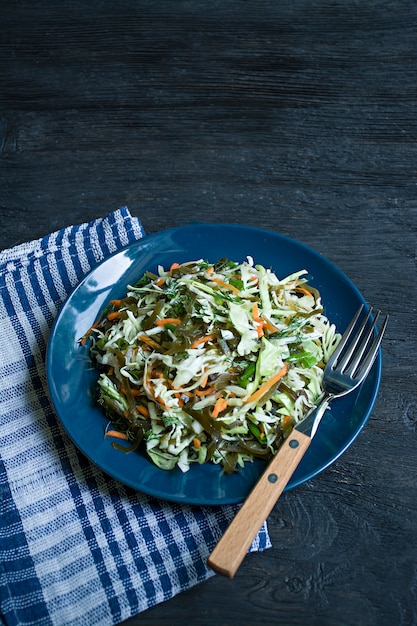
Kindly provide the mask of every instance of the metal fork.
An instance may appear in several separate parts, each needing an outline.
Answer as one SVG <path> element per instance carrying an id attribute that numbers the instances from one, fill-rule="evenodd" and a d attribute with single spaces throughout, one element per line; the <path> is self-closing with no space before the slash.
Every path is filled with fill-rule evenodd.
<path id="1" fill-rule="evenodd" d="M 362 304 L 352 319 L 325 367 L 323 375 L 323 385 L 324 393 L 318 406 L 296 425 L 266 469 L 207 560 L 208 565 L 219 573 L 232 578 L 235 574 L 263 522 L 268 516 L 303 457 L 317 431 L 321 419 L 332 400 L 350 393 L 364 381 L 375 361 L 388 320 L 388 314 L 383 318 L 378 332 L 378 322 L 381 316 L 381 311 L 371 308 L 358 323 L 364 308 Z"/>

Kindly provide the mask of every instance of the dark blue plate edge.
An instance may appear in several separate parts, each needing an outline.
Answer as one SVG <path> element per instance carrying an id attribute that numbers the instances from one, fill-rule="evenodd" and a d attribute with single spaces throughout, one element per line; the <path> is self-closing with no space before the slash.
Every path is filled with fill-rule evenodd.
<path id="1" fill-rule="evenodd" d="M 50 368 L 48 364 L 50 360 L 50 345 L 60 320 L 60 315 L 67 303 L 78 289 L 88 280 L 90 276 L 98 267 L 124 252 L 133 249 L 162 236 L 167 236 L 201 227 L 205 229 L 240 230 L 267 236 L 272 236 L 286 241 L 291 245 L 295 245 L 323 262 L 345 281 L 349 283 L 352 290 L 356 292 L 358 299 L 368 307 L 367 303 L 358 288 L 343 271 L 323 254 L 296 239 L 272 230 L 260 227 L 253 227 L 248 225 L 217 222 L 213 223 L 197 222 L 152 233 L 115 251 L 93 267 L 70 292 L 62 304 L 52 325 L 47 347 L 45 360 L 48 386 L 50 385 Z M 318 469 L 306 474 L 301 479 L 291 479 L 284 491 L 289 491 L 313 478 L 322 472 L 335 462 L 350 446 L 357 437 L 370 417 L 376 401 L 380 384 L 382 367 L 382 354 L 381 348 L 373 367 L 376 376 L 372 397 L 365 414 L 356 429 L 342 448 L 323 465 Z M 167 493 L 157 489 L 140 489 L 133 483 L 109 473 L 87 453 L 77 445 L 81 452 L 100 470 L 136 491 L 141 491 L 149 496 L 176 503 L 203 506 L 217 506 L 240 503 L 243 497 L 223 497 L 221 502 L 206 500 L 202 501 L 193 497 L 171 497 Z M 60 418 L 53 399 L 51 400 L 58 418 L 72 440 L 72 438 L 65 424 Z M 267 464 L 260 463 L 264 468 Z"/>

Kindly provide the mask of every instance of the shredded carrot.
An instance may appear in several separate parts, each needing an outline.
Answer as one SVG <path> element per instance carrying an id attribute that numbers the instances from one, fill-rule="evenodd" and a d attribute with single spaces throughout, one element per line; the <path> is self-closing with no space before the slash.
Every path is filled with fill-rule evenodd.
<path id="1" fill-rule="evenodd" d="M 209 267 L 206 271 L 206 273 L 211 274 L 215 273 L 214 272 L 214 268 L 213 267 Z"/>
<path id="2" fill-rule="evenodd" d="M 140 335 L 138 338 L 142 341 L 147 344 L 151 347 L 158 349 L 160 349 L 160 345 L 156 342 L 146 335 Z"/>
<path id="3" fill-rule="evenodd" d="M 184 405 L 184 401 L 181 396 L 182 395 L 178 392 L 179 393 L 175 393 L 175 396 L 178 402 L 180 408 L 182 408 Z"/>
<path id="4" fill-rule="evenodd" d="M 168 410 L 169 408 L 160 396 L 156 396 L 155 393 L 155 387 L 154 383 L 150 380 L 151 376 L 149 371 L 147 377 L 147 383 L 149 390 L 156 402 L 162 406 L 165 410 Z M 157 376 L 154 372 L 153 376 Z"/>
<path id="5" fill-rule="evenodd" d="M 168 324 L 171 324 L 176 325 L 181 324 L 181 319 L 177 318 L 164 318 L 166 319 L 157 320 L 154 325 L 161 326 Z"/>
<path id="6" fill-rule="evenodd" d="M 83 345 L 84 345 L 92 332 L 95 328 L 97 328 L 101 320 L 97 320 L 88 330 L 82 338 L 80 342 L 82 346 Z"/>
<path id="7" fill-rule="evenodd" d="M 180 266 L 180 264 L 176 262 L 174 262 L 170 267 L 169 273 L 172 274 L 173 270 L 178 269 Z"/>
<path id="8" fill-rule="evenodd" d="M 193 444 L 195 448 L 201 448 L 201 443 L 199 439 L 198 438 L 194 438 L 193 440 Z"/>
<path id="9" fill-rule="evenodd" d="M 248 403 L 253 402 L 258 400 L 272 387 L 284 376 L 285 376 L 288 371 L 288 364 L 285 364 L 274 376 L 262 384 L 259 389 L 249 396 L 243 400 L 244 403 Z"/>
<path id="10" fill-rule="evenodd" d="M 190 346 L 191 349 L 195 348 L 198 346 L 208 342 L 209 341 L 215 339 L 215 335 L 213 334 L 208 334 L 194 341 Z"/>
<path id="11" fill-rule="evenodd" d="M 120 439 L 127 440 L 128 440 L 128 436 L 124 433 L 119 431 L 113 430 L 108 430 L 105 434 L 105 436 L 108 436 Z"/>
<path id="12" fill-rule="evenodd" d="M 136 405 L 136 408 L 139 413 L 146 417 L 149 417 L 149 412 L 147 408 L 143 405 Z"/>
<path id="13" fill-rule="evenodd" d="M 111 311 L 108 315 L 107 313 L 107 318 L 110 322 L 111 321 L 120 317 L 121 313 L 120 311 L 116 311 L 112 312 Z"/>
<path id="14" fill-rule="evenodd" d="M 252 307 L 252 314 L 254 321 L 263 323 L 262 322 L 262 318 L 261 320 L 259 313 L 259 308 L 257 303 L 254 303 Z"/>
<path id="15" fill-rule="evenodd" d="M 138 389 L 131 387 L 130 389 L 132 396 L 137 396 L 141 395 L 141 391 Z"/>
<path id="16" fill-rule="evenodd" d="M 107 372 L 108 377 L 109 376 L 112 376 L 114 373 L 114 368 L 112 365 Z"/>
<path id="17" fill-rule="evenodd" d="M 117 308 L 120 307 L 122 301 L 119 299 L 113 299 L 115 300 L 110 300 L 110 304 L 111 304 L 115 307 Z"/>
<path id="18" fill-rule="evenodd" d="M 262 318 L 259 313 L 259 308 L 257 303 L 255 303 L 252 308 L 252 314 L 253 318 L 257 325 L 258 337 L 262 337 L 265 329 L 271 334 L 277 332 L 278 332 L 278 328 L 277 328 L 270 322 Z"/>
<path id="19" fill-rule="evenodd" d="M 258 338 L 261 338 L 264 334 L 264 330 L 263 330 L 265 323 L 265 321 L 260 317 L 259 312 L 258 304 L 254 303 L 252 307 L 252 316 L 255 322 Z"/>
<path id="20" fill-rule="evenodd" d="M 180 387 L 174 387 L 173 382 L 174 381 L 168 380 L 170 387 L 182 396 L 186 396 L 189 398 L 193 397 L 193 392 L 184 390 Z"/>
<path id="21" fill-rule="evenodd" d="M 264 335 L 263 325 L 259 323 L 257 323 L 256 327 L 257 335 L 259 339 Z"/>
<path id="22" fill-rule="evenodd" d="M 163 285 L 165 281 L 166 280 L 162 277 L 155 283 L 156 287 L 157 285 L 158 287 Z"/>
<path id="23" fill-rule="evenodd" d="M 266 435 L 265 432 L 264 425 L 261 421 L 259 424 L 258 422 L 259 433 L 259 437 L 260 439 L 264 439 Z"/>
<path id="24" fill-rule="evenodd" d="M 269 330 L 267 331 L 271 334 L 277 332 L 278 332 L 278 328 L 276 327 L 271 323 L 267 321 L 265 321 L 264 325 L 264 329 Z"/>
<path id="25" fill-rule="evenodd" d="M 208 375 L 207 375 L 201 380 L 200 385 L 201 388 L 205 388 L 208 382 Z"/>
<path id="26" fill-rule="evenodd" d="M 218 398 L 216 402 L 211 415 L 212 415 L 213 418 L 219 417 L 218 416 L 222 411 L 226 409 L 228 405 L 228 401 L 226 399 L 222 398 Z"/>
<path id="27" fill-rule="evenodd" d="M 215 393 L 215 389 L 211 387 L 210 388 L 204 389 L 196 389 L 194 394 L 200 397 L 209 395 Z"/>
<path id="28" fill-rule="evenodd" d="M 211 280 L 220 286 L 224 287 L 232 291 L 237 294 L 240 294 L 241 292 L 238 288 L 233 285 L 230 284 L 225 282 L 218 278 L 214 278 Z"/>
<path id="29" fill-rule="evenodd" d="M 160 396 L 154 396 L 156 401 L 166 410 L 169 410 L 170 407 L 166 404 Z"/>
<path id="30" fill-rule="evenodd" d="M 255 322 L 256 326 L 256 332 L 258 333 L 258 337 L 259 339 L 264 336 L 264 328 L 266 324 L 265 320 L 260 317 L 259 313 L 259 309 L 258 304 L 256 301 L 255 303 L 252 307 L 252 313 L 253 321 Z"/>

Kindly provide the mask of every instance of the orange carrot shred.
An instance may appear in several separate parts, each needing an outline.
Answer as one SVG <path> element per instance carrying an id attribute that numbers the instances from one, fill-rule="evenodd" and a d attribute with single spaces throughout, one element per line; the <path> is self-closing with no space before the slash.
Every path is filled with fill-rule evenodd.
<path id="1" fill-rule="evenodd" d="M 278 332 L 278 328 L 276 327 L 271 323 L 267 321 L 264 324 L 264 329 L 265 329 L 271 334 L 277 332 Z"/>
<path id="2" fill-rule="evenodd" d="M 83 345 L 84 345 L 92 332 L 95 328 L 97 328 L 101 320 L 96 320 L 98 321 L 95 321 L 82 338 L 80 342 L 82 346 Z"/>
<path id="3" fill-rule="evenodd" d="M 105 437 L 106 436 L 112 437 L 124 440 L 128 440 L 128 436 L 124 433 L 119 431 L 113 430 L 109 430 L 105 433 Z"/>
<path id="4" fill-rule="evenodd" d="M 139 413 L 146 417 L 150 416 L 149 415 L 149 410 L 143 405 L 136 405 L 136 408 Z"/>
<path id="5" fill-rule="evenodd" d="M 194 394 L 200 397 L 203 396 L 211 395 L 209 394 L 214 394 L 215 392 L 214 388 L 210 387 L 211 388 L 203 389 L 196 389 Z"/>
<path id="6" fill-rule="evenodd" d="M 178 269 L 180 266 L 180 264 L 176 262 L 174 262 L 170 267 L 169 273 L 172 274 L 173 270 Z"/>
<path id="7" fill-rule="evenodd" d="M 252 307 L 252 316 L 256 324 L 256 327 L 258 338 L 260 338 L 264 335 L 264 331 L 265 321 L 260 317 L 258 304 L 254 303 Z"/>
<path id="8" fill-rule="evenodd" d="M 146 335 L 141 335 L 137 338 L 139 339 L 150 346 L 151 347 L 158 349 L 160 349 L 160 345 L 155 341 Z"/>
<path id="9" fill-rule="evenodd" d="M 228 401 L 226 399 L 222 398 L 218 398 L 213 409 L 212 413 L 212 417 L 214 418 L 218 417 L 219 414 L 226 409 L 228 405 Z"/>
<path id="10" fill-rule="evenodd" d="M 215 339 L 215 335 L 213 334 L 208 334 L 194 341 L 190 346 L 192 349 L 211 340 Z"/>
<path id="11" fill-rule="evenodd" d="M 179 393 L 175 393 L 175 396 L 178 402 L 180 408 L 182 408 L 184 405 L 184 401 L 181 396 L 182 395 L 178 392 Z"/>
<path id="12" fill-rule="evenodd" d="M 253 402 L 258 400 L 272 387 L 284 376 L 285 376 L 288 371 L 288 364 L 285 364 L 274 376 L 265 382 L 252 394 L 243 400 L 244 403 L 248 403 Z"/>
<path id="13" fill-rule="evenodd" d="M 167 324 L 171 324 L 176 325 L 181 324 L 181 319 L 177 318 L 166 318 L 164 319 L 156 320 L 155 325 L 160 326 L 166 325 Z"/>
<path id="14" fill-rule="evenodd" d="M 169 410 L 169 407 L 163 400 L 160 396 L 154 396 L 156 401 L 166 410 Z"/>
<path id="15" fill-rule="evenodd" d="M 114 320 L 120 317 L 121 313 L 120 311 L 115 311 L 107 314 L 107 319 L 110 321 Z"/>
<path id="16" fill-rule="evenodd" d="M 214 278 L 211 280 L 220 286 L 222 286 L 232 291 L 237 294 L 239 294 L 241 293 L 239 289 L 233 285 L 229 284 L 218 278 Z"/>
<path id="17" fill-rule="evenodd" d="M 208 375 L 207 375 L 201 380 L 200 385 L 201 388 L 205 388 L 208 382 Z"/>
<path id="18" fill-rule="evenodd" d="M 254 303 L 252 307 L 252 315 L 254 320 L 258 322 L 262 320 L 260 318 L 259 315 L 259 308 L 257 303 Z"/>

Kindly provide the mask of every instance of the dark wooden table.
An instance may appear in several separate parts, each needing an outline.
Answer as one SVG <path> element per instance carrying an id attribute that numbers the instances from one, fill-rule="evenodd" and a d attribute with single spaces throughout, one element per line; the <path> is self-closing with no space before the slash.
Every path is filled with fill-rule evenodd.
<path id="1" fill-rule="evenodd" d="M 410 1 L 370 0 L 362 3 L 351 0 L 168 1 L 135 0 L 45 1 L 3 2 L 0 9 L 0 248 L 6 248 L 68 225 L 104 215 L 124 204 L 139 217 L 148 233 L 194 221 L 242 223 L 275 230 L 313 247 L 339 266 L 355 283 L 367 300 L 392 315 L 384 345 L 382 385 L 372 416 L 358 438 L 336 463 L 317 477 L 283 496 L 268 519 L 273 549 L 248 557 L 232 582 L 219 576 L 128 621 L 129 626 L 162 624 L 225 625 L 409 626 L 417 623 L 417 399 L 416 395 L 417 57 L 417 3 Z"/>

